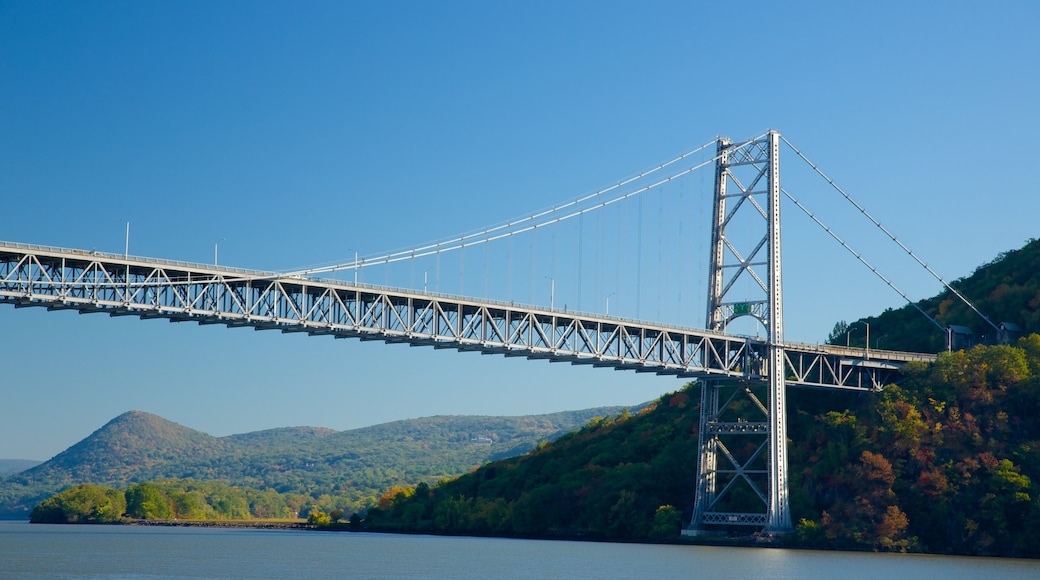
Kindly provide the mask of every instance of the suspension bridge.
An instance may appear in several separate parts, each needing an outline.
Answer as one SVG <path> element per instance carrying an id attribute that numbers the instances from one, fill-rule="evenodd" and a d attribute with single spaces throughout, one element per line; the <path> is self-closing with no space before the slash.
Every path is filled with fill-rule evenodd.
<path id="1" fill-rule="evenodd" d="M 784 194 L 894 290 L 909 299 L 780 185 L 780 133 L 772 131 L 739 143 L 722 137 L 636 176 L 545 211 L 417 247 L 293 271 L 269 272 L 217 265 L 204 264 L 131 256 L 128 243 L 124 254 L 0 242 L 0 302 L 16 306 L 208 324 L 433 347 L 698 379 L 702 386 L 699 470 L 693 516 L 685 533 L 706 533 L 724 526 L 756 526 L 771 534 L 792 530 L 787 488 L 785 388 L 802 387 L 872 391 L 897 380 L 905 363 L 934 361 L 933 355 L 863 348 L 785 342 L 783 335 L 780 202 Z M 705 328 L 610 314 L 610 292 L 603 313 L 584 312 L 556 304 L 555 277 L 550 275 L 549 305 L 536 306 L 488 296 L 489 264 L 520 262 L 512 256 L 514 239 L 571 224 L 579 233 L 575 282 L 603 276 L 604 264 L 581 262 L 588 251 L 581 235 L 585 221 L 702 169 L 713 172 Z M 462 271 L 466 251 L 483 247 L 483 295 L 479 299 L 459 293 L 440 293 L 441 259 L 456 254 Z M 408 265 L 410 285 L 361 281 L 359 272 L 398 264 Z M 764 327 L 764 337 L 729 333 L 731 323 L 746 316 Z M 626 266 L 613 271 L 615 279 L 636 279 L 637 305 L 643 271 Z M 791 144 L 792 150 L 849 200 L 856 203 Z M 436 264 L 422 269 L 422 287 L 416 287 L 416 268 L 432 258 Z M 489 246 L 509 248 L 503 259 L 489 258 Z M 551 260 L 560 253 L 553 233 Z M 435 289 L 429 290 L 429 271 L 435 270 Z M 534 256 L 527 278 L 537 277 Z M 627 229 L 619 210 L 618 230 Z"/>

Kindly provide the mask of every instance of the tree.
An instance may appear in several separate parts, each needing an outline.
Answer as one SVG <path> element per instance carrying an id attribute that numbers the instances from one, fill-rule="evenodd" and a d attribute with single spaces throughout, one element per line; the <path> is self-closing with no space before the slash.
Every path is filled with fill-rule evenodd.
<path id="1" fill-rule="evenodd" d="M 115 489 L 89 484 L 81 484 L 58 494 L 42 502 L 35 507 L 30 517 L 30 521 L 40 523 L 114 523 L 120 521 L 126 510 L 126 500 L 124 494 Z"/>
<path id="2" fill-rule="evenodd" d="M 833 345 L 843 345 L 849 328 L 849 324 L 846 321 L 843 320 L 836 322 L 832 330 L 828 335 L 826 342 Z"/>
<path id="3" fill-rule="evenodd" d="M 168 499 L 153 483 L 145 482 L 128 487 L 125 493 L 127 507 L 126 512 L 130 517 L 142 519 L 168 519 L 172 517 L 172 510 Z"/>
<path id="4" fill-rule="evenodd" d="M 659 507 L 655 513 L 650 533 L 650 537 L 655 538 L 669 538 L 674 537 L 680 532 L 682 524 L 681 514 L 673 505 L 664 505 Z"/>
<path id="5" fill-rule="evenodd" d="M 318 510 L 311 510 L 307 520 L 309 524 L 320 526 L 328 526 L 331 522 L 329 515 L 322 511 Z"/>

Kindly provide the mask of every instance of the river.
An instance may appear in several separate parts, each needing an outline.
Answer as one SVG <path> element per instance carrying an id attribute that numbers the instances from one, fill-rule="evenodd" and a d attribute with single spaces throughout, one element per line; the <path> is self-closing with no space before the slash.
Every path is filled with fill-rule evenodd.
<path id="1" fill-rule="evenodd" d="M 987 578 L 1040 578 L 1040 561 L 1009 559 L 834 552 L 776 549 L 630 544 L 278 530 L 69 525 L 47 525 L 0 521 L 0 578 L 152 580 L 169 578 L 208 579 L 325 577 L 486 579 L 491 578 L 553 579 L 666 578 L 840 578 L 847 580 L 886 578 L 940 578 L 944 580 Z"/>

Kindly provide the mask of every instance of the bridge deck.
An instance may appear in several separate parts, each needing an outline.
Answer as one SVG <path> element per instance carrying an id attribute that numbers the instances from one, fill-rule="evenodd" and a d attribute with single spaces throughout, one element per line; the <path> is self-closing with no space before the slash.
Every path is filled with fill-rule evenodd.
<path id="1" fill-rule="evenodd" d="M 768 345 L 765 340 L 599 315 L 553 310 L 537 307 L 267 272 L 59 248 L 0 242 L 0 301 L 20 307 L 31 306 L 195 322 L 266 329 L 472 351 L 693 378 L 765 379 Z M 895 379 L 905 362 L 932 362 L 936 355 L 789 343 L 783 345 L 788 385 L 876 390 Z"/>

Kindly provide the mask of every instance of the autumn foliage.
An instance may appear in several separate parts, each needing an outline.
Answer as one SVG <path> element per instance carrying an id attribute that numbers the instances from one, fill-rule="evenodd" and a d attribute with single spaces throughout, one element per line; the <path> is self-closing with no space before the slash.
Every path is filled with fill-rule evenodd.
<path id="1" fill-rule="evenodd" d="M 787 543 L 834 548 L 1040 557 L 1040 424 L 1034 420 L 1040 410 L 1040 335 L 1030 335 L 1013 346 L 981 346 L 968 351 L 941 354 L 936 364 L 911 366 L 902 385 L 890 385 L 882 393 L 851 393 L 791 388 L 788 395 L 791 502 L 797 529 Z M 525 455 L 488 464 L 470 474 L 432 486 L 391 490 L 369 514 L 368 524 L 373 529 L 490 535 L 654 540 L 675 538 L 691 516 L 696 472 L 699 386 L 691 384 L 680 392 L 666 395 L 640 415 L 592 419 L 583 429 Z"/>

